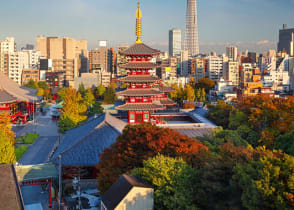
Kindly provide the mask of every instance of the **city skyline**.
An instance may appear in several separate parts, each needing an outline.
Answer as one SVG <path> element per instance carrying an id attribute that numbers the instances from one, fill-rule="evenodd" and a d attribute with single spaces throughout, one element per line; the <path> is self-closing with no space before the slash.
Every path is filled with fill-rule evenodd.
<path id="1" fill-rule="evenodd" d="M 67 0 L 60 1 L 54 0 L 40 4 L 35 0 L 28 0 L 24 6 L 15 8 L 15 2 L 7 2 L 3 3 L 0 9 L 0 18 L 5 20 L 0 25 L 2 33 L 0 39 L 4 39 L 7 35 L 15 37 L 19 48 L 28 43 L 35 44 L 35 39 L 38 35 L 68 37 L 72 37 L 76 39 L 84 39 L 88 41 L 88 48 L 91 49 L 98 47 L 98 40 L 108 40 L 110 46 L 116 46 L 124 43 L 133 44 L 135 35 L 135 25 L 132 19 L 135 7 L 134 1 L 128 0 L 122 2 L 117 0 L 110 1 L 102 0 L 98 2 L 91 0 L 75 0 L 71 1 Z M 294 19 L 294 13 L 291 14 L 291 7 L 294 3 L 292 0 L 286 0 L 283 5 L 271 0 L 253 1 L 234 1 L 230 0 L 220 1 L 212 0 L 208 2 L 198 1 L 198 18 L 200 49 L 200 53 L 206 53 L 210 51 L 225 52 L 225 47 L 229 45 L 237 45 L 241 52 L 244 50 L 262 52 L 269 49 L 277 49 L 278 30 L 282 28 L 283 23 L 287 23 L 289 28 L 294 26 L 289 20 Z M 142 1 L 142 9 L 144 14 L 143 21 L 143 42 L 163 51 L 168 51 L 168 30 L 172 28 L 180 28 L 184 33 L 185 25 L 186 1 L 172 0 L 168 3 L 165 1 Z M 283 12 L 283 17 L 275 17 L 275 15 L 270 15 L 270 11 L 277 13 Z M 255 8 L 250 7 L 254 2 Z M 250 10 L 250 16 L 247 15 Z M 23 14 L 23 16 L 14 14 Z M 99 17 L 103 17 L 102 21 Z"/>

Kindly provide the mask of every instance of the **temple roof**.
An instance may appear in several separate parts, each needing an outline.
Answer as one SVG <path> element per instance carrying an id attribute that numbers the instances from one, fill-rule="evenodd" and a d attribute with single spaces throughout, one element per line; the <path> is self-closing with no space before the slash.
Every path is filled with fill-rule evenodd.
<path id="1" fill-rule="evenodd" d="M 109 114 L 104 114 L 97 117 L 90 118 L 85 124 L 67 131 L 57 148 L 51 159 L 52 163 L 58 164 L 58 156 L 61 155 L 62 157 L 62 165 L 73 166 L 94 166 L 100 161 L 99 156 L 105 148 L 109 148 L 111 144 L 115 142 L 117 136 L 121 134 L 123 129 L 127 124 L 127 123 L 114 117 Z"/>
<path id="2" fill-rule="evenodd" d="M 9 78 L 1 72 L 0 73 L 0 103 L 10 103 L 14 101 L 26 101 L 31 102 L 38 101 L 42 99 L 43 98 L 34 94 L 37 92 L 37 89 L 34 89 L 22 87 L 20 86 L 15 82 Z"/>
<path id="3" fill-rule="evenodd" d="M 126 55 L 153 55 L 160 54 L 160 51 L 154 49 L 142 43 L 136 43 L 131 46 L 131 47 L 126 50 L 122 52 L 121 53 L 121 54 Z"/>
<path id="4" fill-rule="evenodd" d="M 169 99 L 167 100 L 162 100 L 158 101 L 161 102 L 159 103 L 166 106 L 167 105 L 176 105 L 177 103 Z"/>
<path id="5" fill-rule="evenodd" d="M 159 91 L 164 92 L 171 92 L 175 91 L 173 88 L 164 86 L 160 86 L 158 87 Z"/>
<path id="6" fill-rule="evenodd" d="M 146 69 L 159 68 L 161 67 L 156 64 L 157 63 L 145 62 L 128 62 L 130 63 L 120 65 L 119 67 L 121 68 L 130 69 Z"/>
<path id="7" fill-rule="evenodd" d="M 165 107 L 159 104 L 149 103 L 126 103 L 126 104 L 119 106 L 118 106 L 114 109 L 119 110 L 164 110 L 165 108 Z"/>
<path id="8" fill-rule="evenodd" d="M 120 79 L 118 79 L 118 81 L 123 82 L 152 82 L 159 81 L 161 80 L 157 77 L 145 75 L 133 75 L 131 76 L 127 76 Z"/>
<path id="9" fill-rule="evenodd" d="M 136 96 L 157 95 L 161 94 L 163 93 L 155 89 L 126 89 L 128 90 L 121 91 L 117 93 L 117 95 L 126 96 Z"/>

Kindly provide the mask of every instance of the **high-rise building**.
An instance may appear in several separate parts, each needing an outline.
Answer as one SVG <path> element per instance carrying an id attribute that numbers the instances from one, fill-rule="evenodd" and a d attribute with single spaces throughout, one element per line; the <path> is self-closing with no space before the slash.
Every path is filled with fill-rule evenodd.
<path id="1" fill-rule="evenodd" d="M 103 72 L 107 72 L 108 70 L 108 52 L 107 47 L 103 46 L 102 45 L 99 49 L 91 50 L 89 53 L 89 72 L 92 73 L 97 73 L 98 71 Z"/>
<path id="2" fill-rule="evenodd" d="M 181 67 L 181 71 L 180 75 L 185 77 L 189 75 L 189 59 L 188 52 L 189 54 L 188 50 L 183 50 L 185 51 L 181 51 L 180 61 Z"/>
<path id="3" fill-rule="evenodd" d="M 221 77 L 223 77 L 223 63 L 228 61 L 227 57 L 211 56 L 209 56 L 208 59 L 208 75 L 210 79 L 216 82 L 218 82 Z"/>
<path id="4" fill-rule="evenodd" d="M 279 37 L 278 48 L 278 52 L 284 51 L 285 50 L 290 56 L 294 56 L 294 28 L 290 29 L 287 29 L 287 25 L 285 23 L 283 26 L 283 29 L 279 31 Z"/>
<path id="5" fill-rule="evenodd" d="M 126 64 L 128 62 L 128 58 L 124 55 L 120 53 L 128 49 L 130 47 L 127 45 L 121 45 L 117 47 L 117 72 L 117 76 L 123 76 L 127 75 L 126 69 L 125 68 L 121 68 L 120 65 Z"/>
<path id="6" fill-rule="evenodd" d="M 41 36 L 36 38 L 36 49 L 41 52 L 41 56 L 46 59 L 52 59 L 54 71 L 61 72 L 65 73 L 64 85 L 68 86 L 72 86 L 75 77 L 78 77 L 81 72 L 88 72 L 88 64 L 87 60 L 88 58 L 87 41 L 83 40 L 76 40 L 72 38 L 45 37 Z"/>
<path id="7" fill-rule="evenodd" d="M 187 0 L 187 7 L 186 22 L 185 41 L 184 46 L 185 44 L 185 50 L 188 50 L 189 56 L 194 56 L 198 54 L 199 54 L 198 32 L 197 15 L 197 1 L 195 0 Z"/>
<path id="8" fill-rule="evenodd" d="M 16 45 L 14 37 L 8 37 L 4 40 L 0 40 L 0 52 L 1 54 L 6 53 L 11 53 L 16 52 Z"/>
<path id="9" fill-rule="evenodd" d="M 169 55 L 172 56 L 179 56 L 181 54 L 182 46 L 182 33 L 180 29 L 171 29 L 169 32 Z"/>
<path id="10" fill-rule="evenodd" d="M 229 62 L 225 62 L 224 67 L 224 72 L 223 74 L 225 81 L 230 82 L 232 82 L 232 85 L 237 86 L 239 85 L 239 62 L 235 61 L 227 61 Z"/>
<path id="11" fill-rule="evenodd" d="M 238 57 L 238 48 L 234 46 L 228 46 L 230 47 L 226 47 L 226 55 L 228 56 L 229 60 L 233 61 L 237 61 Z"/>

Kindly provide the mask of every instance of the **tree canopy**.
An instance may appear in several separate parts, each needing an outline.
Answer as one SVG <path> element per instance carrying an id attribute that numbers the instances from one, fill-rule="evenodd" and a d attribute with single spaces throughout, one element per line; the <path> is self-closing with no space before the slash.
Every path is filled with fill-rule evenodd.
<path id="1" fill-rule="evenodd" d="M 143 161 L 155 156 L 159 153 L 165 155 L 172 157 L 182 157 L 188 161 L 198 156 L 197 154 L 202 150 L 207 150 L 207 147 L 196 140 L 183 135 L 173 130 L 158 127 L 148 123 L 147 124 L 129 125 L 124 129 L 122 134 L 118 137 L 116 141 L 109 149 L 105 149 L 100 156 L 100 161 L 97 166 L 97 175 L 99 190 L 103 193 L 112 185 L 121 174 L 131 171 L 134 168 L 143 167 Z"/>

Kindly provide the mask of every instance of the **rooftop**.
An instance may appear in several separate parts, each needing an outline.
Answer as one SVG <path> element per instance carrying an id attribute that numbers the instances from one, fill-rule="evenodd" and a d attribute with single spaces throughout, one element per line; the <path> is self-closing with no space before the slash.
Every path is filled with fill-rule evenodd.
<path id="1" fill-rule="evenodd" d="M 146 96 L 159 95 L 163 93 L 158 90 L 154 89 L 128 89 L 123 91 L 117 92 L 117 95 L 126 96 Z"/>
<path id="2" fill-rule="evenodd" d="M 121 54 L 126 55 L 155 55 L 160 54 L 160 51 L 154 49 L 142 43 L 136 43 L 134 44 L 126 50 L 122 52 L 121 53 Z"/>
<path id="3" fill-rule="evenodd" d="M 127 76 L 123 78 L 119 79 L 118 80 L 118 81 L 123 82 L 152 82 L 159 81 L 161 80 L 157 77 L 145 75 L 134 75 L 130 76 Z"/>
<path id="4" fill-rule="evenodd" d="M 159 68 L 161 67 L 157 65 L 157 64 L 149 62 L 128 62 L 130 63 L 120 65 L 119 67 L 121 68 L 130 69 L 148 69 Z"/>
<path id="5" fill-rule="evenodd" d="M 162 110 L 166 109 L 165 106 L 161 105 L 162 104 L 146 103 L 126 103 L 126 104 L 119 106 L 118 106 L 114 109 L 119 110 Z"/>

